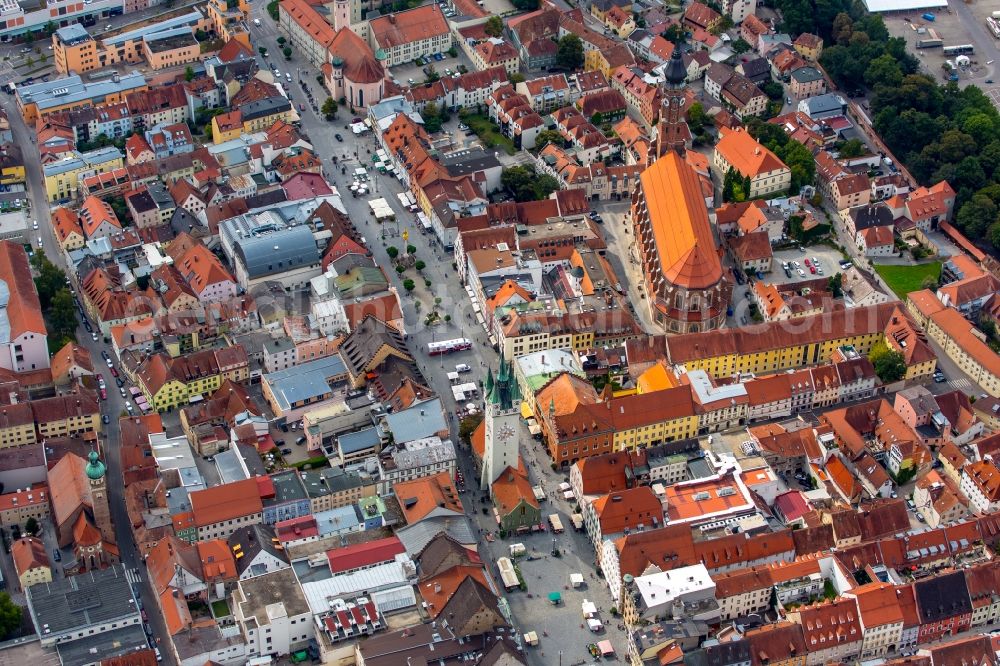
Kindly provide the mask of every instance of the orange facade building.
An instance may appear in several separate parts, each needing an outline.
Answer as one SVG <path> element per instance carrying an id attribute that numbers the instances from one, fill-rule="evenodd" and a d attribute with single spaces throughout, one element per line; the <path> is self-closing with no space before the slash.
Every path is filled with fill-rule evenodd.
<path id="1" fill-rule="evenodd" d="M 633 196 L 632 211 L 638 253 L 643 271 L 653 319 L 669 333 L 695 333 L 719 328 L 724 324 L 731 291 L 731 284 L 725 279 L 718 248 L 712 231 L 698 176 L 677 152 L 669 151 L 642 173 Z"/>

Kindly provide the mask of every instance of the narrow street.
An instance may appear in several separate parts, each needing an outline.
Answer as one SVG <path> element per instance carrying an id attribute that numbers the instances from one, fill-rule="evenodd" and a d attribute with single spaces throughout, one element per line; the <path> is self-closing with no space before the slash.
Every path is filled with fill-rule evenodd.
<path id="1" fill-rule="evenodd" d="M 99 341 L 94 343 L 81 324 L 77 327 L 77 342 L 90 351 L 96 371 L 103 372 L 109 384 L 108 400 L 101 402 L 102 412 L 110 416 L 110 423 L 104 426 L 104 436 L 102 450 L 107 467 L 109 504 L 122 564 L 127 569 L 136 569 L 142 581 L 140 588 L 143 606 L 147 608 L 157 608 L 157 603 L 145 571 L 144 563 L 137 553 L 124 500 L 119 440 L 118 416 L 125 411 L 125 401 L 116 390 L 112 390 L 113 382 L 101 355 L 102 350 L 110 351 L 110 347 Z M 67 267 L 65 258 L 60 250 L 52 228 L 38 153 L 34 148 L 34 131 L 29 131 L 17 109 L 16 102 L 12 96 L 0 92 L 0 106 L 7 112 L 15 143 L 26 147 L 23 152 L 31 205 L 31 218 L 39 222 L 39 231 L 46 256 L 74 279 Z M 162 616 L 158 613 L 149 613 L 149 622 L 158 641 L 169 640 Z M 171 666 L 174 661 L 170 650 L 162 650 L 163 663 Z M 35 237 L 33 246 L 39 246 Z"/>

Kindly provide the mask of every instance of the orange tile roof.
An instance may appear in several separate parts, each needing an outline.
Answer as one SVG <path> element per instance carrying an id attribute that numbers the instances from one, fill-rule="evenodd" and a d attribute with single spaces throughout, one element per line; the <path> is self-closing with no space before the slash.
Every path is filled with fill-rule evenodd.
<path id="1" fill-rule="evenodd" d="M 170 636 L 174 636 L 192 624 L 192 618 L 183 594 L 173 588 L 168 588 L 159 595 L 161 611 Z"/>
<path id="2" fill-rule="evenodd" d="M 13 542 L 10 551 L 18 576 L 22 575 L 29 570 L 40 568 L 50 568 L 50 563 L 44 542 L 40 539 L 33 537 L 24 537 Z"/>
<path id="3" fill-rule="evenodd" d="M 484 569 L 481 565 L 456 565 L 437 575 L 420 582 L 418 588 L 420 595 L 427 604 L 429 613 L 432 618 L 436 618 L 443 610 L 448 602 L 465 580 L 471 577 L 489 590 L 490 585 L 487 581 Z"/>
<path id="4" fill-rule="evenodd" d="M 74 453 L 69 453 L 61 458 L 49 472 L 50 494 L 52 513 L 58 526 L 65 524 L 81 505 L 88 507 L 93 507 L 90 486 L 85 473 L 86 461 Z"/>
<path id="5" fill-rule="evenodd" d="M 800 622 L 803 628 L 804 639 L 812 652 L 832 648 L 852 643 L 861 643 L 862 634 L 857 605 L 853 598 L 839 598 L 826 603 L 809 606 L 798 609 Z"/>
<path id="6" fill-rule="evenodd" d="M 984 460 L 971 463 L 965 466 L 963 473 L 968 476 L 971 480 L 990 502 L 1000 501 L 1000 469 L 991 461 Z"/>
<path id="7" fill-rule="evenodd" d="M 45 504 L 49 502 L 49 494 L 47 485 L 43 484 L 36 484 L 36 485 L 22 490 L 18 490 L 0 495 L 0 511 L 6 511 L 14 508 L 35 505 Z"/>
<path id="8" fill-rule="evenodd" d="M 714 149 L 721 154 L 729 164 L 741 174 L 753 178 L 765 173 L 787 169 L 786 165 L 771 151 L 758 142 L 744 129 L 731 130 L 720 128 L 721 136 Z"/>
<path id="9" fill-rule="evenodd" d="M 51 218 L 51 223 L 60 242 L 63 243 L 74 233 L 83 238 L 83 230 L 80 224 L 79 218 L 75 211 L 68 208 L 60 207 L 53 211 Z"/>
<path id="10" fill-rule="evenodd" d="M 10 327 L 10 339 L 13 340 L 25 333 L 46 334 L 46 329 L 27 256 L 22 245 L 9 241 L 0 241 L 0 279 L 7 284 L 8 296 L 6 312 Z"/>
<path id="11" fill-rule="evenodd" d="M 930 320 L 942 330 L 945 335 L 953 339 L 972 359 L 978 363 L 988 372 L 1000 377 L 1000 357 L 989 346 L 973 333 L 974 326 L 956 310 L 952 308 L 946 308 L 930 316 Z"/>
<path id="12" fill-rule="evenodd" d="M 913 305 L 921 315 L 927 317 L 941 310 L 945 307 L 930 288 L 908 293 L 907 298 Z"/>
<path id="13" fill-rule="evenodd" d="M 493 483 L 492 490 L 500 514 L 503 518 L 515 509 L 522 501 L 538 510 L 539 506 L 527 478 L 521 472 L 507 466 Z"/>
<path id="14" fill-rule="evenodd" d="M 738 570 L 733 572 L 714 574 L 712 578 L 716 586 L 716 599 L 722 599 L 759 590 L 769 589 L 775 584 L 768 567 L 753 567 Z"/>
<path id="15" fill-rule="evenodd" d="M 903 614 L 898 602 L 895 587 L 890 583 L 874 582 L 854 588 L 849 594 L 856 598 L 861 618 L 866 628 L 895 624 L 903 624 Z"/>
<path id="16" fill-rule="evenodd" d="M 66 375 L 72 367 L 78 367 L 89 372 L 93 373 L 94 368 L 91 356 L 87 349 L 71 341 L 69 342 L 53 356 L 50 363 L 53 377 L 54 379 Z"/>
<path id="17" fill-rule="evenodd" d="M 218 581 L 218 580 L 229 581 L 237 579 L 238 575 L 234 558 L 226 540 L 222 539 L 214 539 L 206 541 L 201 541 L 196 544 L 199 559 L 201 563 L 202 571 L 205 582 Z"/>
<path id="18" fill-rule="evenodd" d="M 428 4 L 407 11 L 396 12 L 370 20 L 369 29 L 373 38 L 381 48 L 390 48 L 432 38 L 436 36 L 448 34 L 449 30 L 448 23 L 440 7 L 436 4 Z"/>
<path id="19" fill-rule="evenodd" d="M 838 456 L 833 456 L 827 463 L 826 468 L 833 481 L 849 501 L 850 501 L 860 496 L 861 488 L 854 476 Z"/>
<path id="20" fill-rule="evenodd" d="M 397 483 L 393 485 L 393 490 L 402 511 L 407 524 L 414 524 L 436 509 L 447 509 L 460 514 L 464 514 L 464 509 L 456 488 L 448 472 L 442 471 L 435 475 Z"/>
<path id="21" fill-rule="evenodd" d="M 669 152 L 641 174 L 640 179 L 656 247 L 660 260 L 664 277 L 673 284 L 689 288 L 708 288 L 722 281 L 722 268 L 697 174 L 677 153 Z"/>
<path id="22" fill-rule="evenodd" d="M 177 267 L 195 292 L 199 294 L 212 285 L 222 282 L 235 282 L 234 278 L 222 263 L 220 259 L 205 246 L 199 242 L 193 246 L 178 259 Z"/>
<path id="23" fill-rule="evenodd" d="M 725 511 L 748 504 L 747 499 L 740 490 L 732 474 L 728 473 L 717 479 L 707 479 L 697 482 L 668 486 L 665 490 L 664 500 L 667 517 L 670 521 L 680 521 L 693 519 Z M 731 494 L 720 494 L 725 487 L 735 491 Z M 708 498 L 699 500 L 704 494 L 708 494 Z"/>
<path id="24" fill-rule="evenodd" d="M 190 493 L 190 499 L 195 526 L 201 527 L 261 512 L 262 504 L 256 479 L 246 479 Z"/>
<path id="25" fill-rule="evenodd" d="M 649 486 L 640 486 L 630 489 L 625 489 L 604 495 L 594 500 L 592 507 L 598 519 L 602 533 L 606 535 L 623 533 L 627 529 L 634 529 L 641 525 L 647 528 L 659 525 L 663 522 L 663 514 L 660 502 Z"/>
<path id="26" fill-rule="evenodd" d="M 181 567 L 194 576 L 200 576 L 201 570 L 197 553 L 194 546 L 173 536 L 168 536 L 151 549 L 146 559 L 146 563 L 151 583 L 157 593 L 161 593 L 168 588 L 177 571 L 177 567 Z"/>
<path id="27" fill-rule="evenodd" d="M 95 196 L 91 195 L 86 198 L 80 208 L 80 222 L 87 237 L 90 238 L 98 229 L 105 222 L 120 230 L 122 226 L 115 213 L 109 204 Z"/>

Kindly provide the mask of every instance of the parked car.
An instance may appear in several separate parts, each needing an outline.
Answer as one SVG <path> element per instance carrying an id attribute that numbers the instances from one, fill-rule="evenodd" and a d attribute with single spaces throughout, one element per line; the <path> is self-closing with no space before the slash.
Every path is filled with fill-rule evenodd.
<path id="1" fill-rule="evenodd" d="M 335 139 L 339 142 L 343 142 L 343 136 L 339 133 L 335 133 Z"/>
<path id="2" fill-rule="evenodd" d="M 306 437 L 302 436 L 304 437 L 300 437 L 295 441 L 296 445 L 301 445 L 305 443 L 306 439 Z"/>
<path id="3" fill-rule="evenodd" d="M 102 421 L 105 425 L 110 423 L 110 418 L 108 414 L 104 414 L 103 416 L 102 414 Z"/>
<path id="4" fill-rule="evenodd" d="M 281 453 L 284 455 L 288 455 L 292 453 L 291 449 L 289 448 L 285 448 L 281 450 Z"/>

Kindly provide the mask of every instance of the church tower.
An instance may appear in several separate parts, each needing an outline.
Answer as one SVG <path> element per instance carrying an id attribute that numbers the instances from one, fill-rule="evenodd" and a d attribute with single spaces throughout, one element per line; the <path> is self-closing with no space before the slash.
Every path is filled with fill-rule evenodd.
<path id="1" fill-rule="evenodd" d="M 685 151 L 686 143 L 690 136 L 690 130 L 687 124 L 685 114 L 685 99 L 684 84 L 687 76 L 681 56 L 681 47 L 676 45 L 664 70 L 666 85 L 663 91 L 663 98 L 657 130 L 656 156 L 660 157 L 672 150 L 683 156 Z"/>
<path id="2" fill-rule="evenodd" d="M 507 467 L 517 468 L 519 457 L 519 443 L 518 432 L 520 415 L 521 395 L 510 363 L 502 358 L 495 381 L 491 370 L 488 371 L 485 386 L 485 447 L 482 465 L 481 488 L 492 488 L 493 483 Z"/>
<path id="3" fill-rule="evenodd" d="M 335 0 L 334 5 L 334 20 L 333 27 L 338 31 L 343 28 L 349 29 L 351 24 L 351 0 Z"/>
<path id="4" fill-rule="evenodd" d="M 89 461 L 86 466 L 85 471 L 90 487 L 93 515 L 95 526 L 99 529 L 104 540 L 112 543 L 116 541 L 110 515 L 109 502 L 107 491 L 106 467 L 100 460 L 97 451 L 91 451 L 89 455 Z"/>

